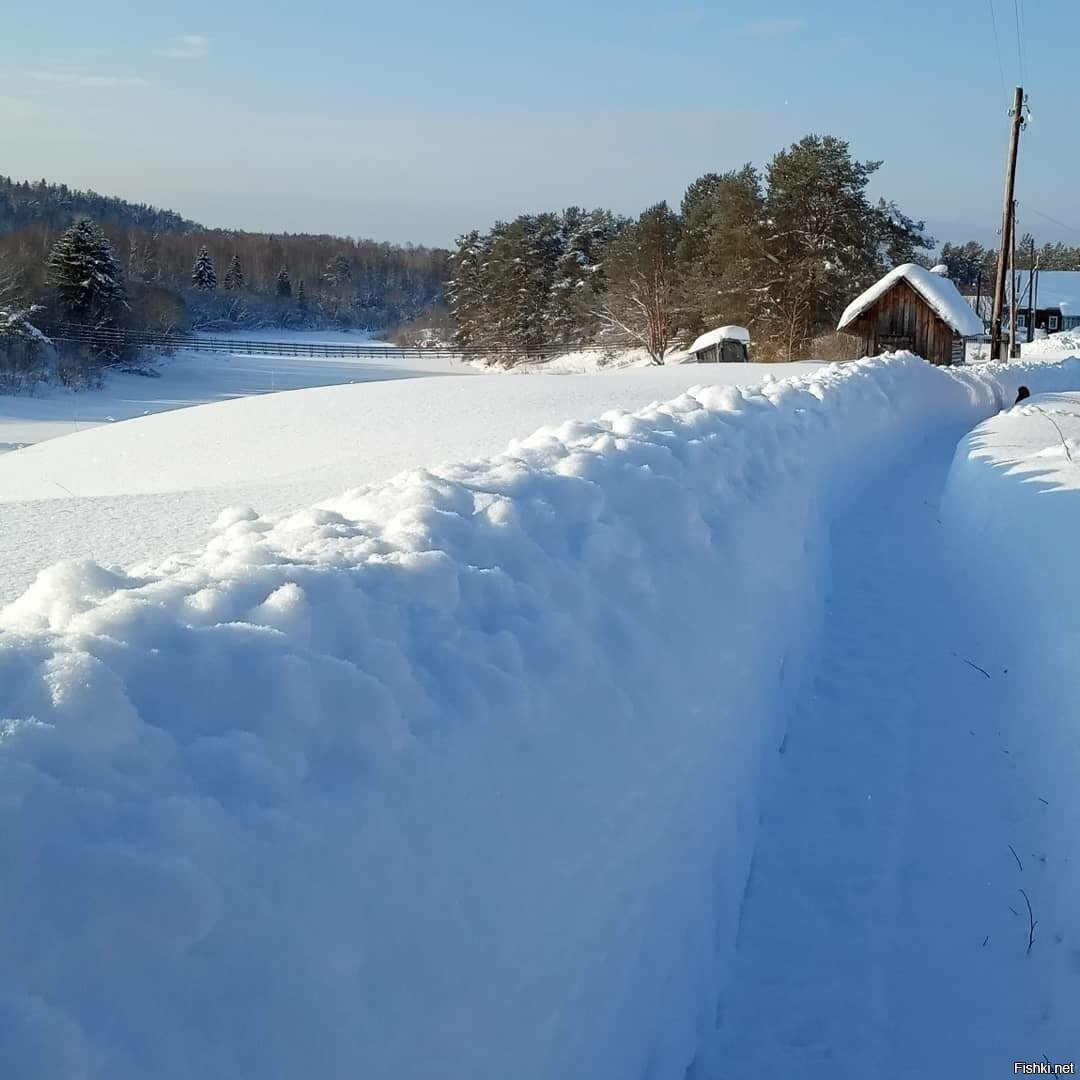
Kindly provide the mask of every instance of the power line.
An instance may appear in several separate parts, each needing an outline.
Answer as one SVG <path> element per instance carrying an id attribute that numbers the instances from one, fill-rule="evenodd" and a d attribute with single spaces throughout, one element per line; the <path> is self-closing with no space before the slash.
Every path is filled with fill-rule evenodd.
<path id="1" fill-rule="evenodd" d="M 1080 229 L 1065 223 L 1032 207 L 1028 206 L 1027 210 L 1039 217 L 1071 232 L 1080 233 Z"/>
<path id="2" fill-rule="evenodd" d="M 998 29 L 994 4 L 994 0 L 988 0 L 992 23 L 995 46 L 995 52 L 998 66 L 1002 92 L 1003 97 L 1007 99 L 1008 95 L 1004 73 Z"/>
<path id="3" fill-rule="evenodd" d="M 1026 85 L 1023 36 L 1021 29 L 1020 4 L 1019 0 L 1013 0 L 1017 49 L 1017 59 L 1021 85 Z"/>

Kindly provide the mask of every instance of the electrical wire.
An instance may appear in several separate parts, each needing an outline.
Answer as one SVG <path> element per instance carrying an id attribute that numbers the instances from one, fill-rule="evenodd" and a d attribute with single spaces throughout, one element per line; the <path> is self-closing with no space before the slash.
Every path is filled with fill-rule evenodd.
<path id="1" fill-rule="evenodd" d="M 1080 234 L 1080 229 L 1065 223 L 1032 207 L 1028 206 L 1026 209 L 1031 213 L 1070 232 Z"/>
<path id="2" fill-rule="evenodd" d="M 1000 43 L 1000 39 L 998 30 L 994 0 L 988 0 L 990 11 L 995 45 L 995 49 L 1003 98 L 1008 101 L 1008 92 L 1004 72 Z"/>
<path id="3" fill-rule="evenodd" d="M 1026 68 L 1024 56 L 1025 50 L 1021 27 L 1020 0 L 1013 0 L 1017 48 L 1017 58 L 1020 82 L 1020 85 L 1026 86 Z"/>

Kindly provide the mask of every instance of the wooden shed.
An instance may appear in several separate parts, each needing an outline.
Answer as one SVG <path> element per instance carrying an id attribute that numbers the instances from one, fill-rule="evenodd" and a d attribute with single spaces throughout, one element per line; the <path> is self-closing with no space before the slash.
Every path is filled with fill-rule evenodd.
<path id="1" fill-rule="evenodd" d="M 685 363 L 743 363 L 749 360 L 748 352 L 750 341 L 750 332 L 744 327 L 729 325 L 708 332 L 698 337 L 688 349 Z"/>
<path id="2" fill-rule="evenodd" d="M 905 264 L 894 269 L 854 301 L 843 314 L 837 329 L 861 338 L 865 355 L 873 356 L 892 351 L 910 351 L 936 365 L 947 365 L 964 362 L 965 340 L 982 336 L 985 328 L 982 321 L 951 280 L 916 264 Z"/>

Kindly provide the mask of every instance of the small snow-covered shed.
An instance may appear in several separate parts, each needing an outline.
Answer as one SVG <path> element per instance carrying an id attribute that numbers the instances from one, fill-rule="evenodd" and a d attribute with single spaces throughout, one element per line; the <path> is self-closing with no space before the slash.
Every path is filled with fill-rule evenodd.
<path id="1" fill-rule="evenodd" d="M 750 341 L 750 334 L 747 329 L 739 326 L 724 326 L 700 335 L 688 349 L 687 362 L 709 363 L 728 362 L 748 362 L 748 348 Z"/>
<path id="2" fill-rule="evenodd" d="M 950 279 L 910 262 L 895 268 L 851 303 L 842 316 L 838 329 L 861 338 L 865 355 L 878 355 L 884 352 L 908 350 L 936 365 L 948 365 L 964 361 L 964 339 L 979 337 L 985 332 L 983 322 Z"/>

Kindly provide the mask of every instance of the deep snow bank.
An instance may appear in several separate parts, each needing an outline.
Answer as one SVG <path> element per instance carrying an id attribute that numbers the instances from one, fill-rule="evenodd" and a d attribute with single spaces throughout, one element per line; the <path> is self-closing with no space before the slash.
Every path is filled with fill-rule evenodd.
<path id="1" fill-rule="evenodd" d="M 651 409 L 543 430 L 495 458 L 433 473 L 419 470 L 274 523 L 242 510 L 223 516 L 208 548 L 135 578 L 82 563 L 55 566 L 0 615 L 0 1073 L 33 1077 L 384 1077 L 681 1077 L 713 1030 L 754 835 L 758 780 L 781 739 L 790 696 L 813 655 L 820 517 L 830 494 L 927 431 L 977 421 L 1012 396 L 1014 383 L 1080 385 L 1080 363 L 955 373 L 905 359 L 871 361 L 753 390 L 707 387 Z"/>
<path id="2" fill-rule="evenodd" d="M 612 408 L 631 410 L 674 397 L 699 383 L 756 386 L 765 376 L 787 377 L 817 370 L 821 364 L 780 365 L 764 370 L 756 365 L 728 364 L 623 370 L 594 376 L 513 378 L 496 375 L 433 379 L 409 378 L 261 394 L 143 417 L 59 438 L 0 457 L 0 606 L 20 596 L 38 573 L 60 559 L 90 559 L 108 566 L 126 566 L 205 545 L 221 508 L 236 504 L 255 507 L 262 514 L 289 512 L 363 484 L 381 481 L 404 469 L 498 454 L 512 439 L 543 425 L 575 417 L 590 419 Z"/>
<path id="3" fill-rule="evenodd" d="M 997 735 L 1011 765 L 1011 781 L 1001 795 L 1010 828 L 1000 843 L 1011 842 L 1020 855 L 1010 894 L 1000 900 L 1020 911 L 1020 935 L 1030 922 L 1019 888 L 1027 891 L 1037 923 L 1035 944 L 1026 960 L 1029 974 L 1052 1003 L 1039 1018 L 1048 1046 L 1076 1045 L 1075 1002 L 1080 963 L 1076 902 L 1080 889 L 1080 871 L 1075 848 L 1080 825 L 1080 726 L 1077 709 L 1080 692 L 1080 580 L 1077 571 L 1077 539 L 1080 535 L 1080 395 L 1044 394 L 985 422 L 959 443 L 951 471 L 942 512 L 980 632 L 977 661 L 991 676 L 999 693 L 1008 701 L 1010 722 Z"/>

